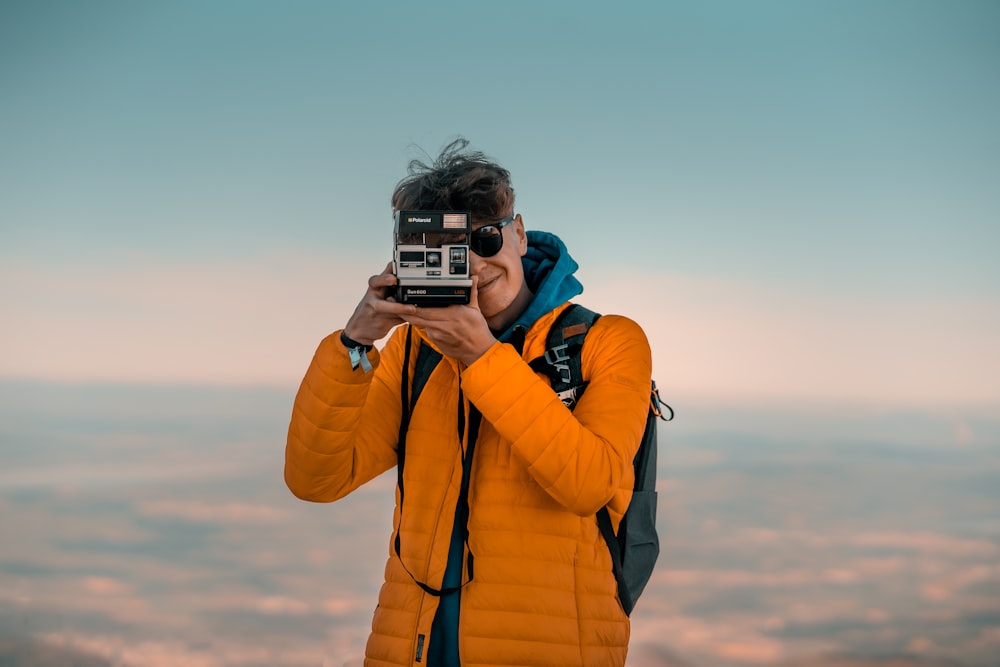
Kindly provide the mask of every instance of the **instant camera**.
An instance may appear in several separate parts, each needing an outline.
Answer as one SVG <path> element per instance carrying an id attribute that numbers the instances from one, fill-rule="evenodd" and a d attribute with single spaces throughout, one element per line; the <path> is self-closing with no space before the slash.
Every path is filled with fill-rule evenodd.
<path id="1" fill-rule="evenodd" d="M 395 214 L 394 272 L 398 279 L 395 297 L 398 302 L 426 306 L 444 306 L 452 304 L 468 304 L 471 298 L 472 282 L 469 257 L 472 225 L 470 212 L 398 210 Z"/>

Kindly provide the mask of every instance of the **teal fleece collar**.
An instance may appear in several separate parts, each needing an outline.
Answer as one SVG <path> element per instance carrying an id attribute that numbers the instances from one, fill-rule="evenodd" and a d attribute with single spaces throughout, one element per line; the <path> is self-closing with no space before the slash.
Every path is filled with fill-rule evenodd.
<path id="1" fill-rule="evenodd" d="M 520 328 L 526 330 L 541 317 L 563 303 L 583 292 L 583 286 L 574 275 L 579 266 L 571 256 L 562 240 L 552 233 L 530 230 L 527 234 L 528 247 L 526 255 L 522 259 L 526 281 L 534 296 L 533 300 L 513 324 L 498 336 L 499 341 L 508 342 L 514 330 Z"/>

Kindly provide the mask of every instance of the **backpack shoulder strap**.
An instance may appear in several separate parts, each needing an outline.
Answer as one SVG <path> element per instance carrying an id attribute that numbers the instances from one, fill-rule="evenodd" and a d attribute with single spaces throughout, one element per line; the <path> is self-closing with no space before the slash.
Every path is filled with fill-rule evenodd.
<path id="1" fill-rule="evenodd" d="M 409 366 L 412 349 L 412 326 L 407 325 L 407 329 L 401 375 L 400 388 L 402 412 L 400 424 L 398 457 L 401 468 L 405 455 L 405 444 L 406 434 L 408 430 L 410 417 L 418 399 L 431 374 L 443 356 L 432 347 L 421 340 L 418 344 L 417 358 L 414 367 L 412 382 L 409 377 Z"/>
<path id="2" fill-rule="evenodd" d="M 409 376 L 409 367 L 413 344 L 412 325 L 406 325 L 407 329 L 404 347 L 404 354 L 400 378 L 401 414 L 397 446 L 397 481 L 399 497 L 399 511 L 402 512 L 405 491 L 403 472 L 406 454 L 406 441 L 411 415 L 421 392 L 433 370 L 441 359 L 441 354 L 420 340 L 411 384 Z M 398 558 L 400 553 L 400 535 L 398 529 L 394 539 L 394 547 Z M 423 588 L 429 592 L 433 591 L 414 579 Z"/>
<path id="3" fill-rule="evenodd" d="M 601 315 L 578 304 L 569 304 L 556 318 L 550 327 L 546 342 L 546 350 L 543 355 L 529 362 L 532 369 L 548 376 L 553 389 L 567 407 L 574 407 L 587 383 L 582 375 L 580 354 L 586 334 Z"/>
<path id="4" fill-rule="evenodd" d="M 441 353 L 437 351 L 432 347 L 421 341 L 415 365 L 414 374 L 412 383 L 410 404 L 409 408 L 411 412 L 431 374 L 442 358 Z"/>

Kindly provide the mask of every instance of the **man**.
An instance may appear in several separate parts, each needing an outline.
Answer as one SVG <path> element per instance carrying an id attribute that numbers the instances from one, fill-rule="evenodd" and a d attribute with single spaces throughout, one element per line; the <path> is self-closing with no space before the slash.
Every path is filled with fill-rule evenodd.
<path id="1" fill-rule="evenodd" d="M 473 222 L 471 303 L 428 308 L 398 303 L 391 297 L 396 281 L 390 266 L 369 280 L 367 291 L 343 329 L 322 340 L 296 397 L 287 441 L 285 477 L 289 489 L 302 500 L 334 502 L 397 464 L 403 359 L 409 358 L 408 379 L 421 342 L 443 353 L 409 418 L 401 490 L 398 486 L 390 551 L 364 663 L 377 667 L 455 665 L 619 666 L 625 663 L 630 623 L 618 599 L 610 555 L 594 516 L 606 504 L 616 527 L 629 501 L 633 480 L 632 462 L 645 426 L 652 361 L 647 339 L 637 323 L 620 316 L 604 315 L 591 327 L 580 355 L 587 390 L 572 411 L 561 402 L 544 376 L 533 371 L 527 362 L 544 354 L 550 325 L 582 287 L 573 274 L 578 266 L 555 235 L 527 230 L 516 212 L 509 172 L 458 140 L 449 145 L 431 165 L 411 161 L 409 176 L 398 183 L 391 201 L 394 210 L 471 210 Z M 381 351 L 372 346 L 397 326 Z M 405 350 L 408 328 L 413 341 L 410 355 Z"/>

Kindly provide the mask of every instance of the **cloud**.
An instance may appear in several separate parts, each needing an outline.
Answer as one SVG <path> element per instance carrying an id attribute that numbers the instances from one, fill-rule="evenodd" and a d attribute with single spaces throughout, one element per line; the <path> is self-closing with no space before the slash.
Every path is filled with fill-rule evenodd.
<path id="1" fill-rule="evenodd" d="M 304 601 L 286 596 L 265 596 L 257 599 L 254 607 L 260 613 L 267 615 L 280 615 L 303 616 L 311 612 L 311 606 Z"/>
<path id="2" fill-rule="evenodd" d="M 81 587 L 86 593 L 103 597 L 110 596 L 122 596 L 132 592 L 131 587 L 124 582 L 110 577 L 98 576 L 91 576 L 83 578 Z"/>
<path id="3" fill-rule="evenodd" d="M 315 644 L 297 639 L 269 646 L 234 639 L 214 637 L 194 646 L 181 641 L 128 639 L 118 635 L 86 634 L 75 632 L 52 632 L 43 634 L 31 645 L 36 652 L 54 651 L 54 655 L 84 656 L 88 662 L 73 663 L 85 667 L 101 667 L 113 665 L 117 667 L 258 667 L 315 667 L 320 664 L 340 665 L 358 656 L 360 648 L 356 640 L 339 635 L 328 639 L 325 645 Z M 47 667 L 46 663 L 24 662 L 25 667 Z M 60 661 L 51 663 L 53 667 L 68 663 Z"/>
<path id="4" fill-rule="evenodd" d="M 709 656 L 746 663 L 757 664 L 769 663 L 781 658 L 785 653 L 785 648 L 781 640 L 767 636 L 758 619 L 742 618 L 730 618 L 711 621 L 691 616 L 672 614 L 647 620 L 641 618 L 633 619 L 631 642 L 638 646 L 644 646 L 647 653 L 654 652 L 657 647 L 674 651 L 681 656 L 694 655 Z M 668 641 L 664 642 L 664 637 L 669 637 Z"/>
<path id="5" fill-rule="evenodd" d="M 113 662 L 107 658 L 76 647 L 68 647 L 62 644 L 29 638 L 12 638 L 0 637 L 0 663 L 8 667 L 63 667 L 70 664 L 76 667 L 113 667 Z"/>
<path id="6" fill-rule="evenodd" d="M 872 656 L 841 654 L 832 654 L 828 655 L 808 656 L 797 657 L 793 660 L 779 663 L 779 667 L 959 667 L 960 663 L 944 659 L 931 659 L 903 654 L 884 656 Z"/>
<path id="7" fill-rule="evenodd" d="M 989 557 L 1000 553 L 1000 546 L 989 540 L 964 538 L 938 533 L 920 531 L 916 532 L 907 532 L 894 531 L 890 532 L 865 532 L 848 539 L 850 542 L 859 547 L 877 549 L 892 548 L 930 554 L 939 554 L 957 558 L 978 557 Z"/>
<path id="8" fill-rule="evenodd" d="M 676 655 L 668 646 L 638 642 L 633 639 L 630 643 L 627 662 L 629 667 L 695 667 L 694 663 L 689 662 Z"/>
<path id="9" fill-rule="evenodd" d="M 156 433 L 164 424 L 185 423 L 168 440 L 92 444 L 58 406 L 80 407 L 75 400 L 58 400 L 33 423 L 25 443 L 49 442 L 54 432 L 72 431 L 59 450 L 27 446 L 8 471 L 14 479 L 26 468 L 42 473 L 55 459 L 68 472 L 79 459 L 96 466 L 96 451 L 116 461 L 124 454 L 149 469 L 191 461 L 190 475 L 169 476 L 152 486 L 145 477 L 125 485 L 111 473 L 104 481 L 67 490 L 59 486 L 9 486 L 0 496 L 0 523 L 13 535 L 0 552 L 0 635 L 27 619 L 31 631 L 62 639 L 65 650 L 86 650 L 121 667 L 155 664 L 205 664 L 215 667 L 349 663 L 362 654 L 389 547 L 394 477 L 392 472 L 332 506 L 296 502 L 280 484 L 280 438 L 272 434 L 234 439 L 233 432 L 261 414 L 261 403 L 248 392 L 202 389 L 176 409 L 166 400 L 153 412 L 134 402 L 122 411 L 122 391 L 102 392 L 87 411 L 104 429 Z M 662 559 L 632 619 L 635 667 L 660 667 L 673 657 L 696 667 L 808 666 L 810 657 L 851 652 L 844 665 L 896 666 L 891 662 L 859 659 L 855 654 L 905 655 L 909 641 L 924 637 L 926 659 L 968 654 L 963 667 L 992 667 L 997 650 L 995 587 L 1000 575 L 993 520 L 992 452 L 984 448 L 902 448 L 879 452 L 866 445 L 848 451 L 835 441 L 820 440 L 804 451 L 798 439 L 733 440 L 726 429 L 683 445 L 721 453 L 674 468 L 663 489 L 669 496 L 660 507 Z M 270 460 L 271 470 L 238 469 L 226 481 L 195 476 L 199 466 L 245 462 Z M 215 411 L 215 393 L 228 397 L 235 407 Z M 949 479 L 929 502 L 927 494 L 941 478 L 944 465 Z M 193 402 L 205 419 L 187 425 Z M 706 424 L 727 412 L 705 413 Z M 906 483 L 895 487 L 898 472 Z"/>
<path id="10" fill-rule="evenodd" d="M 943 601 L 950 600 L 959 592 L 969 588 L 976 584 L 986 585 L 1000 583 L 1000 565 L 971 565 L 963 568 L 953 570 L 941 576 L 936 577 L 929 582 L 923 584 L 920 590 L 924 598 L 935 601 Z"/>
<path id="11" fill-rule="evenodd" d="M 742 662 L 757 663 L 768 663 L 782 657 L 782 648 L 780 643 L 772 639 L 760 637 L 749 641 L 728 641 L 720 643 L 716 649 L 716 653 L 721 657 Z"/>
<path id="12" fill-rule="evenodd" d="M 717 544 L 740 545 L 761 547 L 766 546 L 799 551 L 805 548 L 823 550 L 847 547 L 863 551 L 882 551 L 887 550 L 918 553 L 929 556 L 947 557 L 951 559 L 976 558 L 990 558 L 1000 555 L 1000 545 L 988 538 L 971 538 L 924 530 L 908 531 L 893 530 L 885 531 L 860 530 L 854 531 L 783 529 L 755 526 L 737 526 L 727 529 L 725 533 L 713 537 Z M 902 561 L 894 555 L 880 556 L 860 556 L 851 567 L 859 567 L 870 573 L 880 572 L 887 573 L 898 569 Z M 709 520 L 705 526 L 708 530 L 718 531 L 718 521 Z"/>
<path id="13" fill-rule="evenodd" d="M 177 518 L 189 521 L 210 523 L 263 524 L 280 522 L 288 518 L 288 511 L 269 506 L 237 502 L 213 503 L 202 501 L 165 500 L 141 501 L 137 507 L 137 513 L 144 516 L 160 518 Z"/>
<path id="14" fill-rule="evenodd" d="M 820 568 L 815 570 L 799 569 L 785 570 L 774 572 L 764 572 L 741 570 L 662 570 L 654 573 L 657 582 L 665 586 L 674 587 L 680 586 L 689 587 L 725 589 L 747 587 L 772 588 L 779 587 L 798 587 L 817 584 L 852 584 L 860 580 L 858 574 L 846 568 Z"/>

